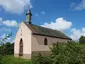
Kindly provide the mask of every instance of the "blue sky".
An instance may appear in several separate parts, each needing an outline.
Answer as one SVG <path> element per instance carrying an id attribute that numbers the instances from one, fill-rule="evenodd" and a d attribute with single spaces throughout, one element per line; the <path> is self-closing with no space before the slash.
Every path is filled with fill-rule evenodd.
<path id="1" fill-rule="evenodd" d="M 78 40 L 81 35 L 85 36 L 85 0 L 0 0 L 0 30 L 1 28 L 0 33 L 0 38 L 4 38 L 6 34 L 10 33 L 11 31 L 13 34 L 14 35 L 10 38 L 8 39 L 11 41 L 13 41 L 16 33 L 20 24 L 20 22 L 25 21 L 26 19 L 26 13 L 28 10 L 28 8 L 30 8 L 32 13 L 32 23 L 38 25 L 49 28 L 62 31 L 63 32 L 73 39 L 74 40 Z"/>

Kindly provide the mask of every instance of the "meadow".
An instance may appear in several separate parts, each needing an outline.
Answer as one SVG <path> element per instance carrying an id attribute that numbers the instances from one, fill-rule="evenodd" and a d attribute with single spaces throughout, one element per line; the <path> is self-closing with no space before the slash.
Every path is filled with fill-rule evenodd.
<path id="1" fill-rule="evenodd" d="M 2 58 L 3 62 L 1 63 L 6 64 L 32 64 L 31 60 L 21 59 L 22 58 L 17 58 L 12 55 L 6 55 L 8 56 L 3 56 L 3 60 Z"/>

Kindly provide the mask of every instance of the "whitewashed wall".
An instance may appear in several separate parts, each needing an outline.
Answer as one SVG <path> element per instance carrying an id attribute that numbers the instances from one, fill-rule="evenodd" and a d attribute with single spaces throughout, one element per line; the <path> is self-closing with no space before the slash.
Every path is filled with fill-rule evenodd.
<path id="1" fill-rule="evenodd" d="M 19 54 L 19 46 L 20 40 L 22 37 L 23 43 L 23 54 L 31 54 L 31 30 L 23 23 L 25 22 L 22 22 L 16 35 L 14 47 L 14 52 L 15 54 Z M 21 36 L 21 34 L 22 34 L 22 35 Z"/>

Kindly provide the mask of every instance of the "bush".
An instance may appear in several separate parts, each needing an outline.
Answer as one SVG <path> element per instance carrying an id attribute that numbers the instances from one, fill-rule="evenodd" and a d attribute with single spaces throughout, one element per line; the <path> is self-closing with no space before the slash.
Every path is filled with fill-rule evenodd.
<path id="1" fill-rule="evenodd" d="M 84 49 L 85 46 L 83 47 L 80 46 L 82 45 L 74 43 L 70 42 L 72 43 L 62 44 L 53 45 L 53 48 L 51 49 L 52 51 L 52 56 L 53 64 L 57 63 L 61 64 L 59 63 L 64 64 L 82 64 L 83 63 L 84 64 L 85 62 L 84 63 L 85 59 L 84 60 L 85 56 L 85 47 Z"/>
<path id="2" fill-rule="evenodd" d="M 65 44 L 61 43 L 53 44 L 53 48 L 52 46 L 51 49 L 52 55 L 51 53 L 50 57 L 39 55 L 35 57 L 33 57 L 35 58 L 31 60 L 33 60 L 33 64 L 46 64 L 47 61 L 47 64 L 51 64 L 49 63 L 54 64 L 85 64 L 85 46 L 81 44 L 72 42 L 70 42 Z"/>
<path id="3" fill-rule="evenodd" d="M 51 57 L 43 56 L 40 54 L 37 55 L 32 57 L 32 63 L 35 64 L 52 64 L 52 62 L 50 58 Z"/>

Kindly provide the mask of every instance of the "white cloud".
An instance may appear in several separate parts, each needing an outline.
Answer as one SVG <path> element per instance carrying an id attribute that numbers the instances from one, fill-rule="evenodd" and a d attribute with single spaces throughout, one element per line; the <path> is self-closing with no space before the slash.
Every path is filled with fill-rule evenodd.
<path id="1" fill-rule="evenodd" d="M 0 0 L 0 5 L 2 8 L 3 9 L 8 12 L 20 14 L 24 12 L 24 10 L 28 8 L 32 8 L 32 4 L 31 4 L 30 0 Z"/>
<path id="2" fill-rule="evenodd" d="M 70 37 L 74 40 L 78 40 L 81 36 L 85 36 L 85 28 L 82 28 L 81 30 L 74 28 L 71 30 L 72 33 Z"/>
<path id="3" fill-rule="evenodd" d="M 44 15 L 45 13 L 45 11 L 40 12 Z"/>
<path id="4" fill-rule="evenodd" d="M 81 29 L 72 28 L 71 30 L 72 22 L 65 20 L 62 18 L 58 18 L 57 17 L 56 22 L 46 23 L 43 24 L 45 25 L 41 25 L 41 26 L 53 29 L 57 30 L 64 31 L 68 29 L 70 29 L 68 33 L 70 32 L 72 33 L 67 35 L 71 35 L 70 36 L 68 36 L 74 40 L 78 41 L 81 36 L 85 36 L 85 27 L 84 27 Z"/>
<path id="5" fill-rule="evenodd" d="M 13 20 L 5 20 L 7 21 L 3 21 L 3 24 L 10 27 L 17 27 L 18 25 L 17 21 Z"/>
<path id="6" fill-rule="evenodd" d="M 62 18 L 58 18 L 57 17 L 56 22 L 46 23 L 43 24 L 45 25 L 41 25 L 41 26 L 53 29 L 63 31 L 68 29 L 72 26 L 72 22 L 65 20 Z"/>
<path id="7" fill-rule="evenodd" d="M 72 8 L 75 10 L 85 10 L 85 0 L 81 0 L 81 2 L 80 3 L 76 5 L 75 3 L 72 3 Z"/>
<path id="8" fill-rule="evenodd" d="M 10 27 L 18 27 L 19 23 L 18 25 L 17 21 L 13 20 L 5 20 L 4 22 L 2 18 L 0 18 L 0 25 L 4 25 Z"/>

